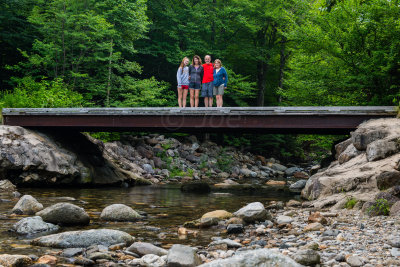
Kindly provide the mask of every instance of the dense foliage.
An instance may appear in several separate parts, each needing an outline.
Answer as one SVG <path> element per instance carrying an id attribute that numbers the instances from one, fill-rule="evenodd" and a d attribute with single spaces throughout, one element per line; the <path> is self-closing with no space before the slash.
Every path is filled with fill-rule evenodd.
<path id="1" fill-rule="evenodd" d="M 137 106 L 175 106 L 176 70 L 183 57 L 209 54 L 215 59 L 220 57 L 229 74 L 230 81 L 225 98 L 225 105 L 239 106 L 266 105 L 386 105 L 399 104 L 400 96 L 400 0 L 219 0 L 37 0 L 0 0 L 0 107 L 8 107 Z M 274 135 L 257 138 L 249 137 L 231 138 L 231 142 L 258 143 L 260 149 L 276 150 L 283 155 L 294 155 L 281 148 L 281 144 L 306 143 L 310 137 L 292 138 Z M 318 139 L 314 144 L 321 144 L 325 142 Z"/>

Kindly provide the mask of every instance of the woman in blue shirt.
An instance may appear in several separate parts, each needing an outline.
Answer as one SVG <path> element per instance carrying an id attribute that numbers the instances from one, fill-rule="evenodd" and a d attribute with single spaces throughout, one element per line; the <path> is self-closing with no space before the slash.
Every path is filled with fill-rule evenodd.
<path id="1" fill-rule="evenodd" d="M 224 67 L 222 67 L 222 63 L 220 59 L 216 59 L 214 63 L 214 78 L 213 85 L 214 83 L 213 93 L 216 97 L 216 101 L 217 107 L 222 107 L 223 105 L 223 98 L 224 90 L 227 89 L 228 77 L 227 73 Z"/>

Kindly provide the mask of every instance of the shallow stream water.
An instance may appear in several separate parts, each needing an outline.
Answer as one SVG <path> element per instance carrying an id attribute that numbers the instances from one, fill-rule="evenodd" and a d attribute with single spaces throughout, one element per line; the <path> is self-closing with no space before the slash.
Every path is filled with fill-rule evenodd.
<path id="1" fill-rule="evenodd" d="M 199 219 L 204 213 L 222 208 L 232 213 L 248 203 L 258 201 L 264 204 L 272 200 L 289 201 L 293 196 L 283 192 L 255 193 L 251 194 L 225 193 L 194 194 L 181 192 L 179 186 L 144 186 L 129 188 L 63 189 L 52 189 L 48 188 L 38 189 L 20 188 L 19 191 L 23 194 L 30 194 L 46 207 L 59 202 L 69 202 L 84 208 L 91 216 L 90 226 L 62 227 L 60 232 L 66 231 L 102 228 L 107 228 L 124 231 L 134 236 L 137 241 L 143 241 L 158 244 L 166 248 L 177 243 L 195 246 L 208 244 L 213 236 L 224 236 L 224 232 L 213 229 L 198 229 L 196 234 L 190 234 L 185 238 L 179 237 L 177 229 L 187 221 Z M 0 202 L 0 252 L 14 254 L 31 254 L 40 255 L 49 252 L 49 248 L 34 247 L 29 245 L 31 239 L 36 237 L 19 236 L 10 231 L 12 225 L 24 216 L 11 215 L 11 211 L 18 199 L 8 202 Z M 147 218 L 136 222 L 106 222 L 99 219 L 102 209 L 109 205 L 118 203 L 125 204 L 140 212 L 147 213 Z"/>

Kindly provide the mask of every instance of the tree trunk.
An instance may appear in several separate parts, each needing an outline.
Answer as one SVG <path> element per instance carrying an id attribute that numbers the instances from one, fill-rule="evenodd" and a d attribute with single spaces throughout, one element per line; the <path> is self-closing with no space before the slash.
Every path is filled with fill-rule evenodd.
<path id="1" fill-rule="evenodd" d="M 283 86 L 284 78 L 284 73 L 286 65 L 287 60 L 290 54 L 291 53 L 286 53 L 286 40 L 287 39 L 283 38 L 280 53 L 280 59 L 279 78 L 279 82 L 278 86 L 280 89 L 284 89 L 284 84 Z M 279 102 L 283 101 L 282 100 L 282 96 L 279 96 Z"/>
<path id="2" fill-rule="evenodd" d="M 66 62 L 66 56 L 65 39 L 65 17 L 66 11 L 65 0 L 63 4 L 64 13 L 64 17 L 62 21 L 62 41 L 63 59 L 62 72 L 62 76 L 63 78 L 65 74 Z"/>
<path id="3" fill-rule="evenodd" d="M 112 67 L 111 63 L 112 64 L 113 46 L 113 39 L 111 39 L 110 51 L 109 56 L 109 61 L 108 74 L 107 91 L 106 105 L 108 108 L 110 103 L 110 99 L 111 81 Z"/>
<path id="4" fill-rule="evenodd" d="M 257 99 L 257 106 L 264 106 L 264 99 L 266 87 L 266 73 L 268 69 L 268 65 L 266 62 L 262 61 L 258 61 L 257 66 L 257 72 L 258 70 L 257 77 L 258 96 Z"/>

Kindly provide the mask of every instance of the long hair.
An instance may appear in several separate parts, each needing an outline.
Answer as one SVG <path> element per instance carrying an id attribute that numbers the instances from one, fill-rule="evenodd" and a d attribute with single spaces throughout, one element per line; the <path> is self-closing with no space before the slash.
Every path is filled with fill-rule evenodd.
<path id="1" fill-rule="evenodd" d="M 192 64 L 194 67 L 194 59 L 197 58 L 198 60 L 199 65 L 202 65 L 202 61 L 200 57 L 197 55 L 195 55 L 194 57 L 193 55 Z"/>
<path id="2" fill-rule="evenodd" d="M 220 67 L 222 67 L 222 63 L 220 59 L 216 59 L 214 62 L 214 66 L 217 62 L 218 63 L 220 64 Z"/>
<path id="3" fill-rule="evenodd" d="M 186 57 L 185 56 L 182 60 L 179 68 L 181 68 L 181 73 L 183 73 L 184 67 L 184 61 L 187 60 L 189 61 L 190 60 Z"/>

